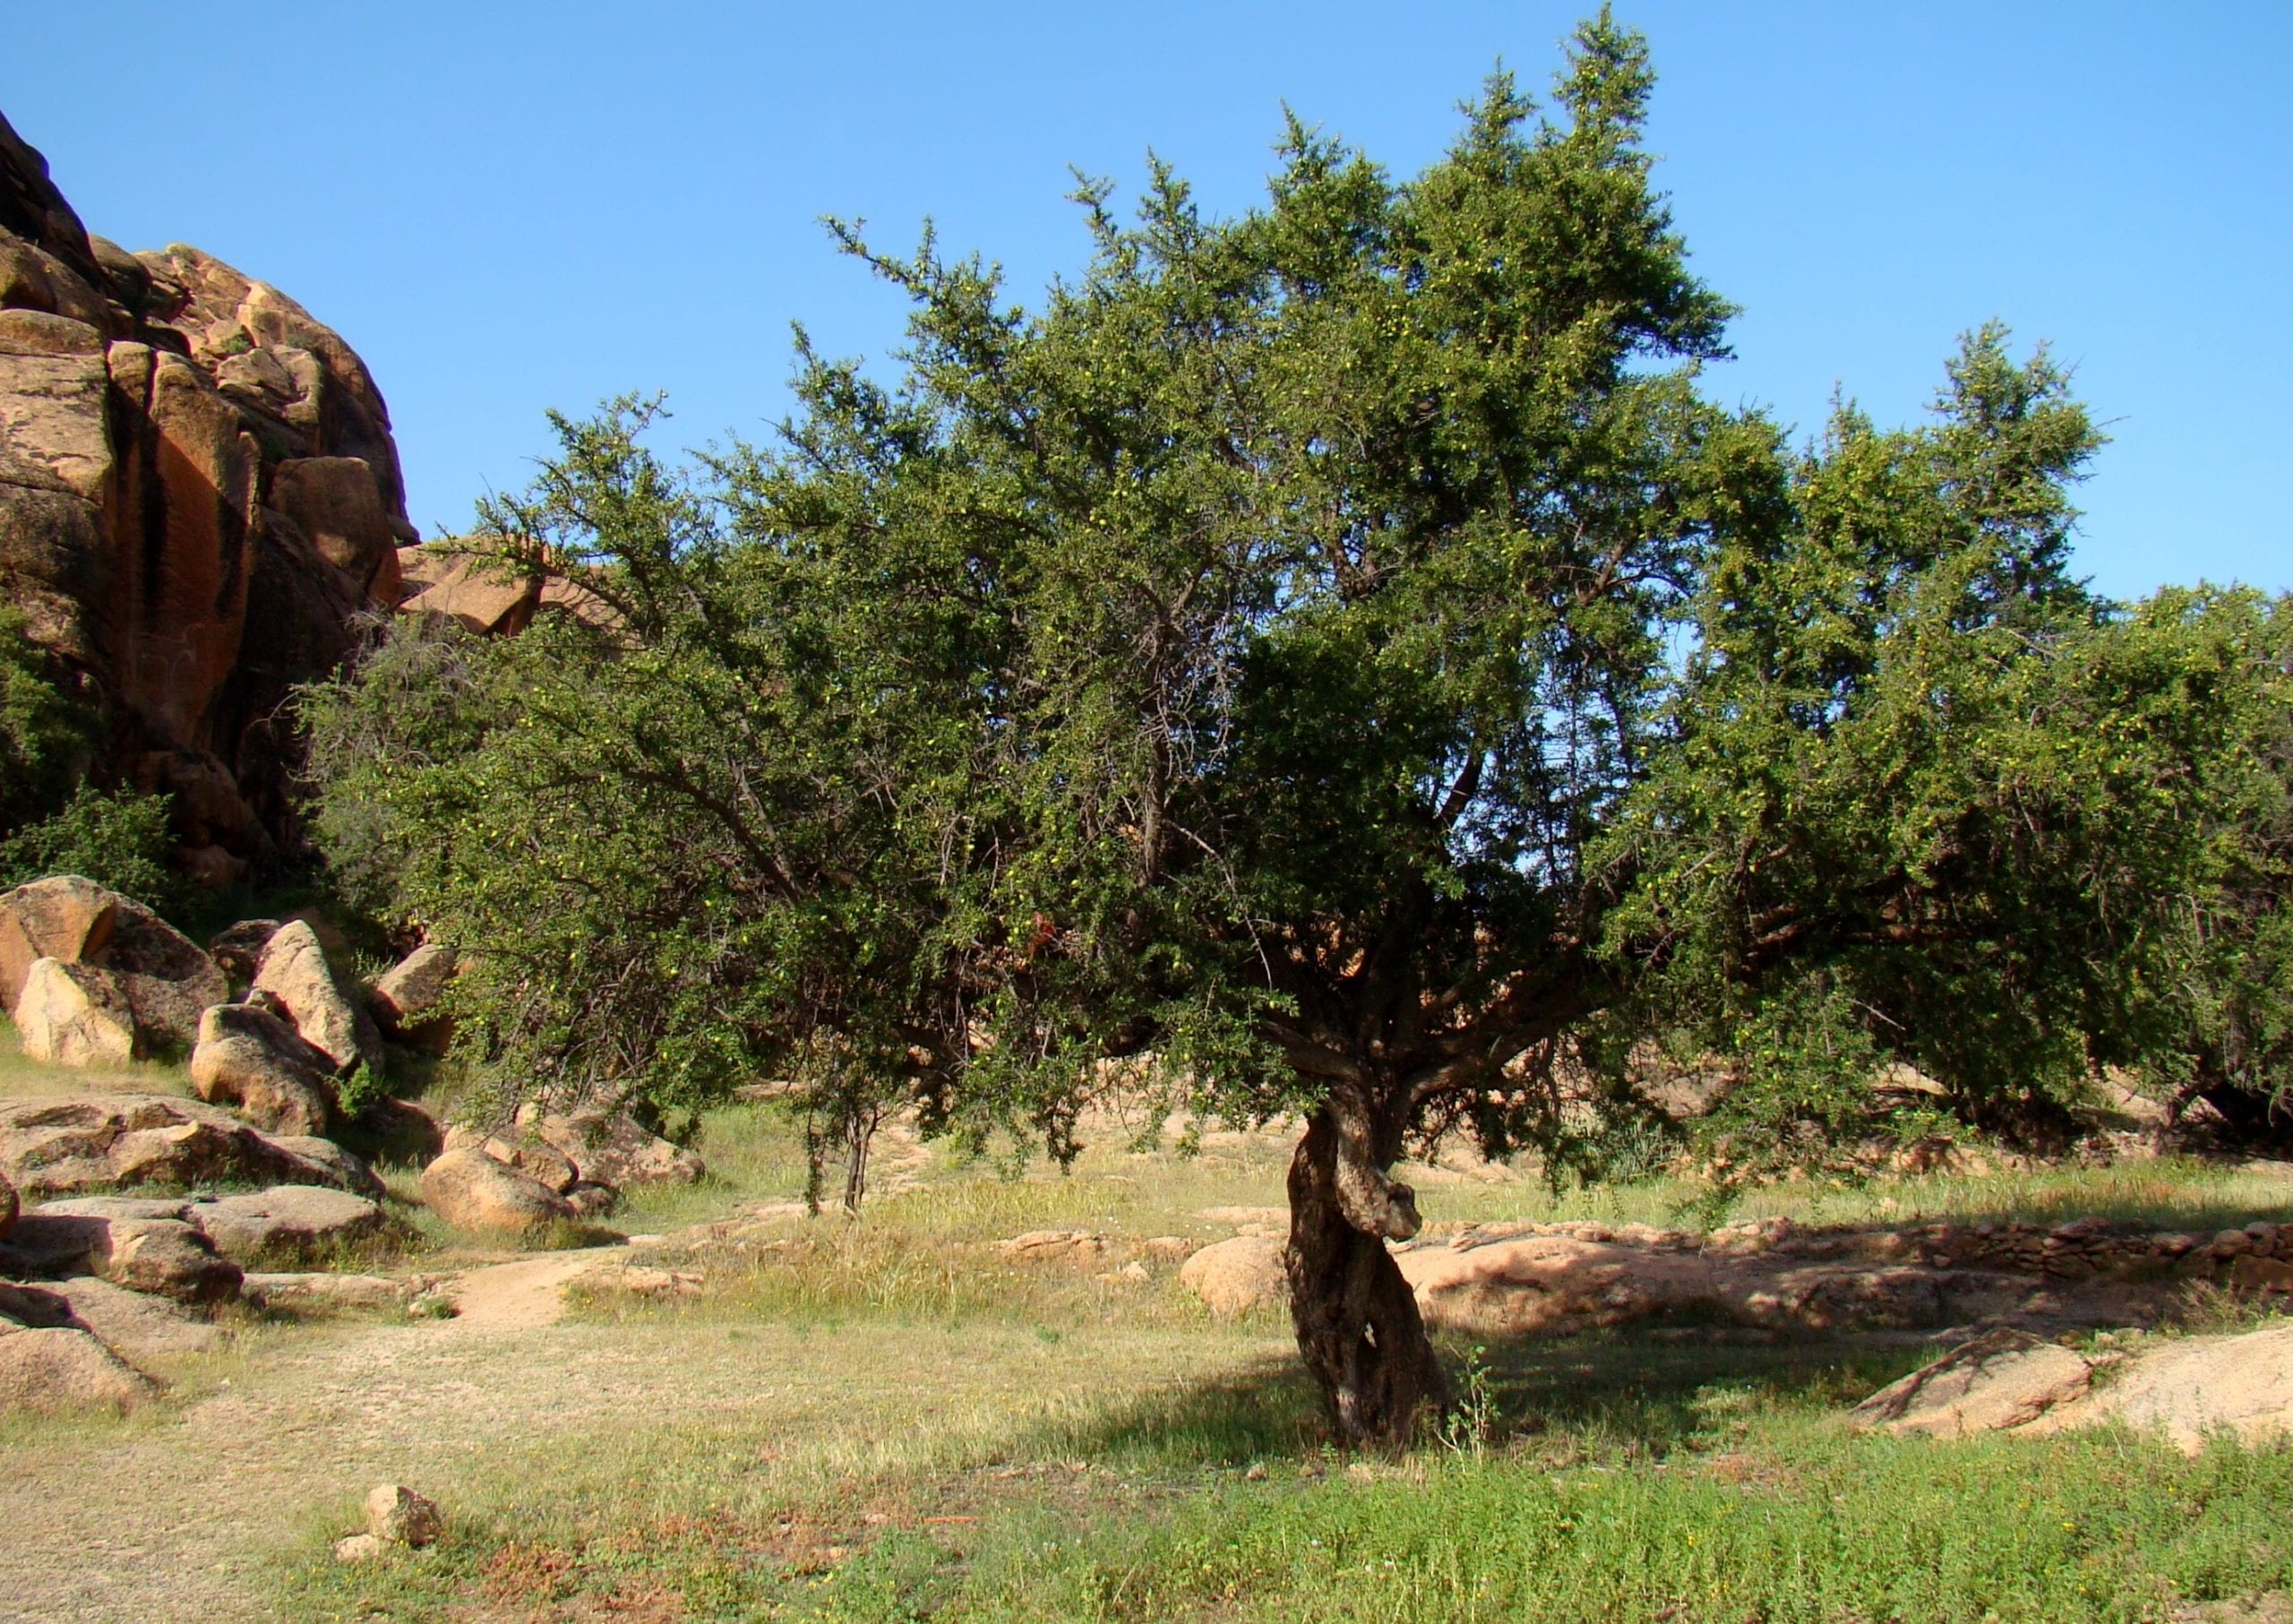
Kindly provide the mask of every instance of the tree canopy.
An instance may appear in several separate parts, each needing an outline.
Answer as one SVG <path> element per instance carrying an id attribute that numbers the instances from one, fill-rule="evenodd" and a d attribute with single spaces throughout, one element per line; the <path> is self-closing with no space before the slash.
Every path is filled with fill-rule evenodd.
<path id="1" fill-rule="evenodd" d="M 1293 121 L 1261 208 L 1213 219 L 1161 165 L 1129 224 L 1100 181 L 1078 185 L 1091 259 L 1027 311 L 980 259 L 883 253 L 852 225 L 838 238 L 911 303 L 895 380 L 798 347 L 797 410 L 777 441 L 673 468 L 644 448 L 647 407 L 571 423 L 533 491 L 484 515 L 497 545 L 580 574 L 616 611 L 493 643 L 412 625 L 309 700 L 322 841 L 371 907 L 472 950 L 464 1030 L 509 1088 L 601 1087 L 694 1103 L 756 1075 L 793 1077 L 846 1117 L 913 1098 L 933 1130 L 1030 1135 L 1069 1155 L 1078 1110 L 1121 1056 L 1173 1105 L 1308 1124 L 1292 1173 L 1291 1286 L 1301 1350 L 1343 1437 L 1403 1437 L 1447 1390 L 1386 1242 L 1418 1228 L 1413 1193 L 1390 1175 L 1410 1137 L 1455 1129 L 1593 1169 L 1614 1125 L 1648 1120 L 1630 1061 L 1653 1041 L 1693 1044 L 1738 1063 L 1739 1126 L 1777 1146 L 1837 1130 L 1879 1059 L 1913 1061 L 1974 1114 L 2056 1097 L 2095 1063 L 2137 1059 L 2273 1088 L 2284 986 L 2286 610 L 2246 594 L 2180 594 L 2123 616 L 2068 574 L 2069 487 L 2100 439 L 2045 353 L 2018 365 L 1994 328 L 1966 341 L 1928 427 L 1885 434 L 1843 407 L 1822 443 L 1794 453 L 1775 425 L 1698 393 L 1730 311 L 1692 274 L 1640 141 L 1653 78 L 1644 42 L 1602 16 L 1581 28 L 1546 108 L 1497 75 L 1443 158 L 1406 182 Z"/>

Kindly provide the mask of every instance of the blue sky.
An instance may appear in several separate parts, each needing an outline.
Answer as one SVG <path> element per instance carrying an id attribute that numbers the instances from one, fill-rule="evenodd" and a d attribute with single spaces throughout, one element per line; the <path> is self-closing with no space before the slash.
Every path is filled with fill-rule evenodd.
<path id="1" fill-rule="evenodd" d="M 762 433 L 785 408 L 788 322 L 802 319 L 825 349 L 880 357 L 898 338 L 899 303 L 829 248 L 817 217 L 855 214 L 902 248 L 929 214 L 949 247 L 983 250 L 1025 294 L 1081 260 L 1084 236 L 1064 193 L 1070 162 L 1135 190 L 1148 147 L 1174 161 L 1214 211 L 1239 211 L 1258 197 L 1284 101 L 1404 176 L 1434 158 L 1456 130 L 1456 107 L 1499 58 L 1542 90 L 1582 5 L 880 5 L 399 4 L 356 7 L 256 0 L 193 19 L 175 4 L 13 5 L 0 51 L 0 110 L 39 148 L 90 228 L 136 248 L 190 241 L 297 297 L 364 353 L 391 404 L 416 520 L 427 533 L 464 528 L 479 491 L 520 485 L 547 440 L 542 414 L 628 390 L 668 391 L 675 444 Z M 1887 423 L 1921 412 L 1957 332 L 1994 315 L 2054 347 L 2114 437 L 2084 489 L 2081 567 L 2119 596 L 2203 577 L 2293 589 L 2293 521 L 2286 518 L 2293 292 L 2293 4 L 1725 4 L 1637 0 L 1618 14 L 1649 35 L 1660 73 L 1651 142 L 1699 271 L 1745 310 L 1709 390 L 1814 430 L 1836 384 Z"/>

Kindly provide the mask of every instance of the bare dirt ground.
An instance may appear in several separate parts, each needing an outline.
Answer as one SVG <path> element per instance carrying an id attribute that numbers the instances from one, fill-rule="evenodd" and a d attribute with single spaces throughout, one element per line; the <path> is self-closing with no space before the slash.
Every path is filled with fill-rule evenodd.
<path id="1" fill-rule="evenodd" d="M 260 1568 L 339 1508 L 345 1533 L 354 1525 L 348 1500 L 377 1481 L 463 1484 L 486 1459 L 547 1442 L 575 1448 L 581 1433 L 642 1414 L 656 1422 L 686 1410 L 734 1411 L 762 1402 L 785 1376 L 737 1344 L 711 1360 L 653 1346 L 657 1329 L 561 1325 L 560 1286 L 598 1259 L 596 1251 L 543 1255 L 473 1272 L 463 1283 L 463 1313 L 456 1319 L 259 1332 L 230 1377 L 180 1410 L 117 1423 L 86 1422 L 9 1451 L 0 1486 L 0 1619 L 152 1624 L 167 1620 L 254 1620 L 285 1617 L 262 1600 Z"/>

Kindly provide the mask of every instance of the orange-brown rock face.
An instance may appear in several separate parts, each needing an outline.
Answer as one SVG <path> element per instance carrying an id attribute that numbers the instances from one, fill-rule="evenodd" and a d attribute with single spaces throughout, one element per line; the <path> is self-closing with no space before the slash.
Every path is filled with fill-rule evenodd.
<path id="1" fill-rule="evenodd" d="M 399 601 L 399 546 L 414 542 L 386 406 L 362 359 L 292 298 L 189 246 L 133 256 L 88 232 L 49 179 L 45 161 L 0 118 L 0 600 L 23 611 L 30 634 L 109 712 L 111 745 L 101 776 L 175 795 L 183 840 L 219 868 L 262 856 L 293 829 L 284 788 L 294 745 L 274 720 L 289 686 L 331 670 L 352 649 L 351 616 Z"/>

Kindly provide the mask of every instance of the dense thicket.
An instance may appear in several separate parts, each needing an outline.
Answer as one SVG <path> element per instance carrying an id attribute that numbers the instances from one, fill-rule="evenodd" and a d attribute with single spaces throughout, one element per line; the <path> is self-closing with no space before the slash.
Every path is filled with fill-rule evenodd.
<path id="1" fill-rule="evenodd" d="M 1389 1175 L 1411 1135 L 1452 1127 L 1591 1168 L 1646 1110 L 1630 1061 L 1661 1042 L 1716 1053 L 1740 1074 L 1727 1118 L 1748 1140 L 1799 1153 L 1851 1125 L 1881 1058 L 1912 1060 L 1968 1114 L 2031 1121 L 2103 1061 L 2265 1094 L 2283 1051 L 2287 612 L 2245 594 L 2176 595 L 2121 614 L 2067 574 L 2068 488 L 2099 437 L 2044 356 L 2017 365 L 1996 331 L 1968 340 L 1929 427 L 1885 434 L 1843 410 L 1823 443 L 1794 455 L 1775 426 L 1697 394 L 1729 311 L 1690 274 L 1638 142 L 1652 79 L 1641 41 L 1602 20 L 1583 29 L 1547 116 L 1499 77 L 1444 159 L 1408 183 L 1293 125 L 1263 209 L 1211 221 L 1163 168 L 1129 227 L 1085 184 L 1091 262 L 1028 314 L 976 262 L 844 243 L 913 301 L 897 382 L 800 350 L 799 410 L 779 443 L 676 473 L 643 450 L 640 408 L 571 424 L 534 492 L 486 515 L 503 544 L 588 567 L 620 623 L 557 623 L 500 644 L 412 626 L 311 702 L 322 841 L 373 907 L 475 951 L 459 998 L 468 1042 L 511 1088 L 597 1086 L 695 1100 L 756 1075 L 794 1077 L 842 1121 L 913 1096 L 935 1129 L 1036 1135 L 1063 1154 L 1089 1092 L 1126 1077 L 1230 1115 L 1301 1114 L 1289 1264 L 1301 1348 L 1344 1437 L 1401 1437 L 1447 1389 L 1385 1241 L 1417 1228 L 1413 1194 Z"/>

